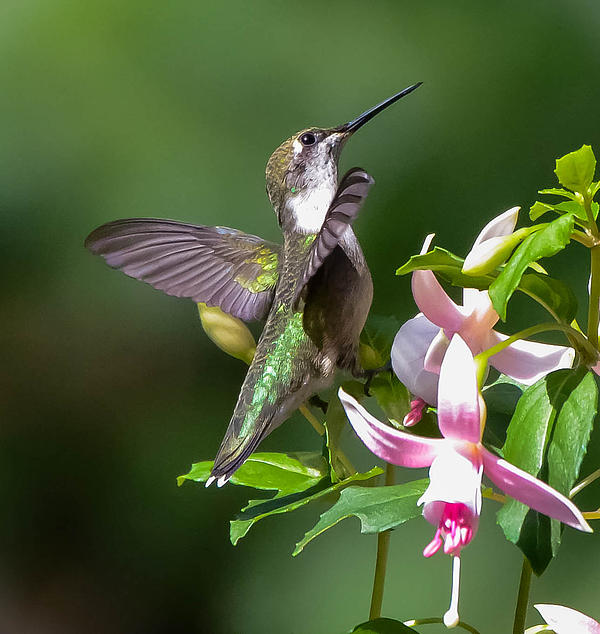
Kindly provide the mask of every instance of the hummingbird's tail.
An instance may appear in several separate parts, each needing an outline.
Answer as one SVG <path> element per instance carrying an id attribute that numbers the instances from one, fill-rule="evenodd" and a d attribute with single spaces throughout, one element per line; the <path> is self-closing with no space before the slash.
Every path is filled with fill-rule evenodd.
<path id="1" fill-rule="evenodd" d="M 268 423 L 260 430 L 256 430 L 250 435 L 243 438 L 237 438 L 230 433 L 231 424 L 227 431 L 215 458 L 214 465 L 210 477 L 206 482 L 207 487 L 216 480 L 217 486 L 221 487 L 230 479 L 233 474 L 247 459 L 254 451 L 262 440 L 270 431 L 268 421 L 264 421 Z"/>
<path id="2" fill-rule="evenodd" d="M 308 398 L 330 381 L 310 379 L 305 375 L 289 381 L 272 380 L 272 375 L 255 358 L 242 388 L 232 417 L 216 456 L 210 477 L 206 483 L 206 487 L 216 480 L 218 486 L 224 485 L 257 447 L 262 440 L 284 421 Z"/>

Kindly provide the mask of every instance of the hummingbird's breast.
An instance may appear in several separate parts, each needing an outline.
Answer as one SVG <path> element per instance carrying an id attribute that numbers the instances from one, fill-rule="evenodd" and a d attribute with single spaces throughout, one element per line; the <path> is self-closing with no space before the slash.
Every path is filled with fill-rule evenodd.
<path id="1" fill-rule="evenodd" d="M 290 218 L 290 223 L 294 230 L 303 234 L 315 234 L 319 232 L 323 224 L 328 210 L 337 190 L 337 168 L 336 163 L 323 157 L 308 165 L 304 165 L 301 174 L 290 174 L 293 183 L 290 187 L 291 194 L 286 203 L 286 216 Z"/>

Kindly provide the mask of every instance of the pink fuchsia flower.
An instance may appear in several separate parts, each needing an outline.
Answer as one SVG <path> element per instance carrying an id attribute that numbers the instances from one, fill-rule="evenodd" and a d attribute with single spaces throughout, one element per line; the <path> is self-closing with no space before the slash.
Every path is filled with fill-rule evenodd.
<path id="1" fill-rule="evenodd" d="M 340 389 L 339 395 L 351 424 L 363 443 L 377 456 L 390 463 L 407 467 L 430 467 L 430 485 L 417 504 L 423 504 L 424 518 L 436 527 L 434 538 L 424 550 L 424 556 L 429 557 L 443 547 L 444 552 L 454 556 L 452 603 L 444 618 L 447 625 L 458 622 L 458 590 L 461 549 L 469 543 L 477 531 L 481 505 L 481 481 L 484 470 L 490 480 L 505 493 L 538 511 L 580 530 L 592 531 L 581 513 L 572 502 L 543 482 L 487 450 L 481 442 L 486 413 L 484 401 L 479 392 L 473 355 L 469 347 L 459 334 L 454 334 L 441 364 L 437 400 L 438 423 L 443 438 L 425 438 L 397 430 L 381 422 L 371 415 L 353 398 Z"/>
<path id="2" fill-rule="evenodd" d="M 392 349 L 392 365 L 397 376 L 411 392 L 431 404 L 435 404 L 435 396 L 440 366 L 450 340 L 455 333 L 459 334 L 475 355 L 509 338 L 493 329 L 499 317 L 492 304 L 487 291 L 472 289 L 463 289 L 463 305 L 457 305 L 446 293 L 431 270 L 419 270 L 412 273 L 412 290 L 415 301 L 421 313 L 404 324 L 397 333 Z M 531 385 L 551 371 L 572 366 L 575 351 L 568 347 L 520 340 L 511 344 L 490 358 L 490 364 L 501 372 L 526 385 Z M 513 230 L 519 208 L 514 208 L 497 217 L 484 228 L 475 242 L 476 246 Z M 425 239 L 421 254 L 427 253 L 433 238 L 433 233 Z"/>
<path id="3" fill-rule="evenodd" d="M 600 634 L 600 623 L 582 613 L 567 607 L 559 605 L 547 604 L 536 604 L 535 607 L 547 623 L 553 630 L 557 634 Z"/>

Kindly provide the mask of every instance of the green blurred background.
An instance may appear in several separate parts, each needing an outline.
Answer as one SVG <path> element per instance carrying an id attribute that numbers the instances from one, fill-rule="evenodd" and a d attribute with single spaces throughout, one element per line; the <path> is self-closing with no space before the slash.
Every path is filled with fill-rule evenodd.
<path id="1" fill-rule="evenodd" d="M 518 203 L 527 209 L 540 187 L 554 185 L 554 159 L 586 142 L 600 150 L 600 4 L 595 0 L 508 2 L 275 2 L 96 0 L 2 0 L 0 7 L 0 200 L 3 274 L 0 457 L 0 631 L 23 633 L 340 633 L 367 618 L 376 538 L 359 534 L 357 519 L 345 521 L 291 559 L 292 547 L 324 510 L 318 506 L 260 524 L 234 549 L 228 541 L 228 521 L 247 498 L 247 490 L 174 484 L 192 462 L 213 457 L 227 423 L 245 372 L 242 363 L 224 356 L 204 336 L 193 303 L 171 298 L 110 269 L 83 249 L 83 239 L 94 226 L 119 217 L 150 216 L 237 227 L 276 241 L 279 231 L 264 192 L 264 165 L 272 150 L 287 136 L 304 126 L 339 124 L 410 83 L 424 81 L 422 88 L 362 129 L 343 152 L 342 169 L 360 164 L 378 181 L 356 226 L 375 280 L 374 311 L 404 319 L 415 314 L 407 280 L 394 277 L 395 268 L 419 248 L 425 234 L 435 230 L 437 243 L 463 254 L 488 218 Z M 493 503 L 486 502 L 480 534 L 465 553 L 461 615 L 487 634 L 510 632 L 521 558 L 495 524 Z M 423 559 L 420 552 L 433 530 L 420 519 L 394 532 L 383 614 L 402 619 L 442 614 L 449 600 L 449 558 Z M 598 618 L 599 539 L 566 530 L 562 555 L 533 586 L 534 601 L 567 603 Z M 316 450 L 320 441 L 306 423 L 285 424 L 261 445 L 266 450 Z M 577 247 L 553 265 L 558 276 L 576 279 L 581 299 L 586 293 L 585 253 Z M 345 442 L 366 468 L 374 462 L 348 432 Z M 518 321 L 531 319 L 530 304 L 517 301 Z M 598 505 L 599 489 L 592 487 L 582 505 Z"/>

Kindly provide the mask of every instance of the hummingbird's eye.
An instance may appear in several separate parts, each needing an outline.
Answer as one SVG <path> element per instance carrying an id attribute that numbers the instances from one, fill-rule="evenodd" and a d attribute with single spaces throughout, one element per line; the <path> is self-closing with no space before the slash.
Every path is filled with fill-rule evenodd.
<path id="1" fill-rule="evenodd" d="M 309 146 L 315 144 L 317 139 L 316 140 L 316 136 L 312 133 L 308 132 L 303 134 L 300 138 L 301 143 L 305 146 Z"/>

